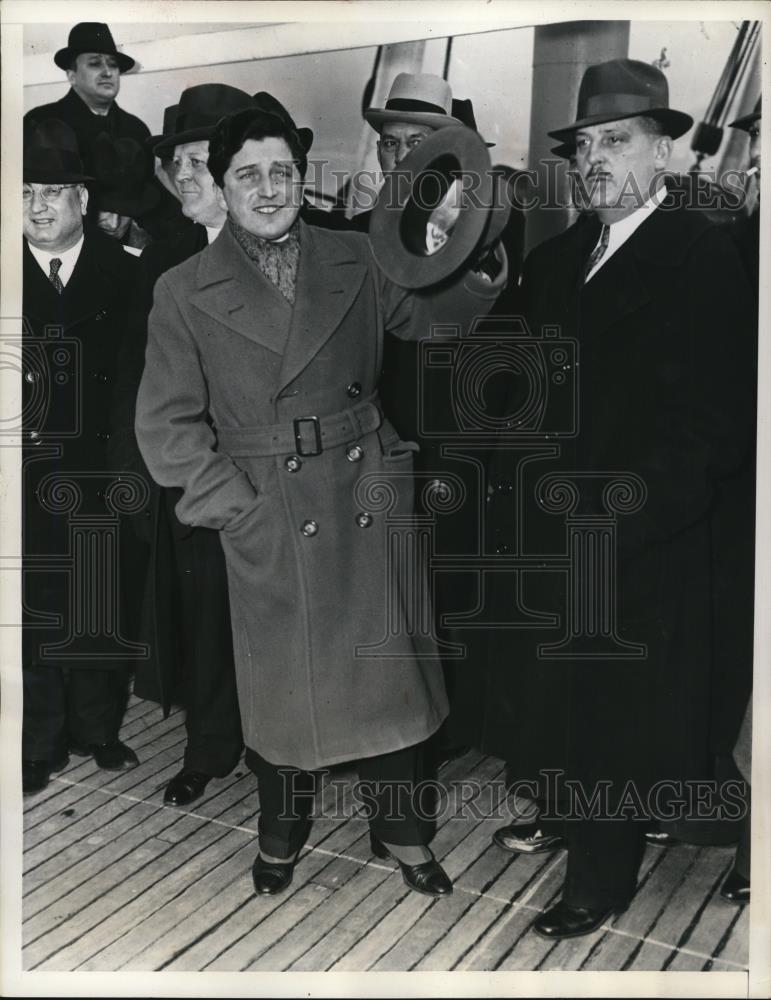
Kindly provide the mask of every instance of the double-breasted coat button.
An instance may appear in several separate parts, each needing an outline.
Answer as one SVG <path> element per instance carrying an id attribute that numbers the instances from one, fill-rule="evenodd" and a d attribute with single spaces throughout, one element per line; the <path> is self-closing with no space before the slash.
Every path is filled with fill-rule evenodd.
<path id="1" fill-rule="evenodd" d="M 496 546 L 495 551 L 496 555 L 504 555 L 508 554 L 509 550 L 509 546 L 505 543 L 501 543 Z"/>
<path id="2" fill-rule="evenodd" d="M 346 391 L 349 398 L 355 398 L 359 396 L 361 392 L 361 384 L 358 382 L 353 382 L 348 385 Z"/>
<path id="3" fill-rule="evenodd" d="M 495 488 L 499 494 L 510 495 L 513 491 L 513 487 L 512 483 L 506 480 L 501 480 L 497 482 L 497 483 Z"/>
<path id="4" fill-rule="evenodd" d="M 39 445 L 42 440 L 38 431 L 33 430 L 30 431 L 28 436 L 30 441 L 35 445 Z"/>
<path id="5" fill-rule="evenodd" d="M 367 528 L 371 526 L 373 522 L 373 516 L 367 512 L 359 512 L 355 518 L 356 524 L 361 528 Z"/>
<path id="6" fill-rule="evenodd" d="M 96 494 L 97 498 L 101 501 L 105 501 L 105 495 L 104 491 L 100 489 L 101 490 L 97 490 Z"/>
<path id="7" fill-rule="evenodd" d="M 358 445 L 353 445 L 346 451 L 346 458 L 353 463 L 359 462 L 363 457 L 364 453 L 362 448 Z"/>
<path id="8" fill-rule="evenodd" d="M 35 383 L 39 378 L 39 373 L 32 371 L 27 371 L 24 376 L 25 380 L 29 383 Z"/>
<path id="9" fill-rule="evenodd" d="M 306 520 L 301 527 L 302 534 L 306 537 L 313 537 L 319 532 L 319 524 L 314 520 Z"/>
<path id="10" fill-rule="evenodd" d="M 285 467 L 289 473 L 293 473 L 298 472 L 302 466 L 302 462 L 299 456 L 294 455 L 288 457 L 285 461 Z"/>
<path id="11" fill-rule="evenodd" d="M 92 373 L 93 380 L 98 382 L 107 383 L 109 380 L 108 376 L 104 372 L 98 371 Z"/>
<path id="12" fill-rule="evenodd" d="M 107 442 L 110 438 L 110 434 L 104 431 L 100 431 L 96 433 L 97 440 Z"/>

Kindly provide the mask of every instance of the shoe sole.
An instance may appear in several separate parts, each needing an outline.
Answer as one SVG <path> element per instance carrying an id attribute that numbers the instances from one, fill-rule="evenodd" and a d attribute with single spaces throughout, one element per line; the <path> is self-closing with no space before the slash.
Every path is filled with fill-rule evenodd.
<path id="1" fill-rule="evenodd" d="M 547 940 L 552 941 L 566 940 L 589 935 L 599 930 L 612 919 L 614 919 L 624 913 L 628 908 L 628 906 L 623 906 L 610 911 L 598 924 L 590 929 L 556 935 L 546 933 L 534 926 L 532 928 L 535 934 Z"/>
<path id="2" fill-rule="evenodd" d="M 510 853 L 531 855 L 552 853 L 565 848 L 565 842 L 560 842 L 548 845 L 538 845 L 534 847 L 516 847 L 510 846 L 493 837 L 492 840 L 493 844 Z"/>

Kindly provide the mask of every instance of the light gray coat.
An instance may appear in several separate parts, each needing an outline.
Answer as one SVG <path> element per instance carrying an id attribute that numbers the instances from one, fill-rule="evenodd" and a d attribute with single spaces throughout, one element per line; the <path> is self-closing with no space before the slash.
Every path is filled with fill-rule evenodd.
<path id="1" fill-rule="evenodd" d="M 429 607 L 426 577 L 420 558 L 406 559 L 398 549 L 413 527 L 412 446 L 400 441 L 387 421 L 301 460 L 300 468 L 291 472 L 286 463 L 297 450 L 293 444 L 274 454 L 263 443 L 251 448 L 252 428 L 291 427 L 294 418 L 338 414 L 370 397 L 376 407 L 384 329 L 408 340 L 430 335 L 430 320 L 461 325 L 488 311 L 500 288 L 470 274 L 436 296 L 409 293 L 387 281 L 376 267 L 365 235 L 321 230 L 301 223 L 296 299 L 293 307 L 250 261 L 226 227 L 212 246 L 163 275 L 156 284 L 144 373 L 137 402 L 136 435 L 147 466 L 160 485 L 183 487 L 177 513 L 181 522 L 220 530 L 228 571 L 239 696 L 245 742 L 269 761 L 308 769 L 390 752 L 422 741 L 437 729 L 448 712 L 440 661 L 411 609 Z M 357 462 L 347 457 L 354 443 L 364 452 Z M 302 533 L 308 520 L 319 526 L 315 535 Z M 359 514 L 371 515 L 369 527 L 356 523 Z"/>

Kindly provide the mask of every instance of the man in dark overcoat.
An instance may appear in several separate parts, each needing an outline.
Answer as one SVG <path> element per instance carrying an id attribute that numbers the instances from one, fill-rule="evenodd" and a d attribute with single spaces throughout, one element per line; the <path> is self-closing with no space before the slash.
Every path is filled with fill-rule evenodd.
<path id="1" fill-rule="evenodd" d="M 497 627 L 491 630 L 481 746 L 509 762 L 510 778 L 533 782 L 546 809 L 538 825 L 504 828 L 496 842 L 512 851 L 532 852 L 567 844 L 568 864 L 562 900 L 536 920 L 535 930 L 552 940 L 589 933 L 628 904 L 635 891 L 644 824 L 653 813 L 675 808 L 682 780 L 709 778 L 711 615 L 710 515 L 717 483 L 738 468 L 752 443 L 753 323 L 745 274 L 730 236 L 685 204 L 665 174 L 673 140 L 690 128 L 690 117 L 669 108 L 667 81 L 659 69 L 624 58 L 588 68 L 582 81 L 576 122 L 551 134 L 574 151 L 585 211 L 570 229 L 533 250 L 525 264 L 521 294 L 534 349 L 557 364 L 545 410 L 548 433 L 516 438 L 516 422 L 529 398 L 525 385 L 513 383 L 507 405 L 512 430 L 501 434 L 489 475 L 487 527 L 490 558 L 531 557 L 530 570 L 509 566 L 488 575 Z M 576 390 L 576 423 L 557 397 L 568 383 Z"/>
<path id="2" fill-rule="evenodd" d="M 145 597 L 145 623 L 152 656 L 138 668 L 134 692 L 160 702 L 167 713 L 173 699 L 185 705 L 187 739 L 182 770 L 171 779 L 164 792 L 165 803 L 186 806 L 201 796 L 211 778 L 225 776 L 237 765 L 243 746 L 233 660 L 233 649 L 225 563 L 218 532 L 181 523 L 174 512 L 182 491 L 158 487 L 147 472 L 137 447 L 134 432 L 136 397 L 144 366 L 148 316 L 152 307 L 154 284 L 163 273 L 202 250 L 219 235 L 226 219 L 207 166 L 209 137 L 219 119 L 231 111 L 253 105 L 251 96 L 240 90 L 223 84 L 202 84 L 183 91 L 174 118 L 167 116 L 168 131 L 157 139 L 153 151 L 165 162 L 185 214 L 193 223 L 186 231 L 148 246 L 140 260 L 141 280 L 121 369 L 117 396 L 113 456 L 116 467 L 131 467 L 147 478 L 151 497 L 145 511 L 133 518 L 139 534 L 151 544 L 152 556 Z"/>
<path id="3" fill-rule="evenodd" d="M 27 130 L 24 152 L 23 217 L 24 405 L 23 432 L 23 688 L 23 789 L 26 794 L 44 789 L 52 772 L 66 767 L 69 751 L 94 757 L 98 766 L 113 770 L 138 763 L 134 752 L 117 739 L 127 688 L 126 665 L 144 655 L 143 647 L 127 637 L 142 572 L 141 555 L 135 544 L 121 550 L 120 502 L 107 461 L 111 399 L 125 316 L 133 291 L 137 262 L 105 234 L 82 227 L 88 196 L 75 136 L 66 124 L 53 120 Z M 138 486 L 125 478 L 118 492 Z"/>
<path id="4" fill-rule="evenodd" d="M 54 54 L 54 63 L 67 74 L 70 90 L 59 100 L 33 108 L 25 114 L 25 121 L 39 122 L 51 118 L 66 122 L 76 134 L 85 168 L 89 175 L 95 176 L 95 144 L 98 136 L 104 132 L 113 140 L 132 139 L 143 146 L 151 133 L 144 121 L 120 107 L 117 101 L 123 74 L 132 71 L 136 64 L 133 58 L 118 50 L 108 25 L 97 22 L 80 22 L 71 29 L 67 45 Z M 175 233 L 183 224 L 177 202 L 154 175 L 148 160 L 147 179 L 156 190 L 158 198 L 155 204 L 146 210 L 138 221 L 155 239 Z"/>

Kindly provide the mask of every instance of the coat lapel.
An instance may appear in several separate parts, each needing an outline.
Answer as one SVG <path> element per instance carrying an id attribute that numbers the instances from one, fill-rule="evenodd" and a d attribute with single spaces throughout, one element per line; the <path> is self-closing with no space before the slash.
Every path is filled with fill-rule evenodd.
<path id="1" fill-rule="evenodd" d="M 344 319 L 357 295 L 367 272 L 367 267 L 345 243 L 330 232 L 309 227 L 300 221 L 300 255 L 294 309 L 279 380 L 279 392 L 292 382 L 308 365 Z"/>
<path id="2" fill-rule="evenodd" d="M 211 318 L 239 334 L 279 355 L 283 352 L 291 317 L 292 306 L 247 257 L 226 225 L 216 240 L 200 254 L 197 276 L 197 288 L 191 296 L 191 303 Z"/>

